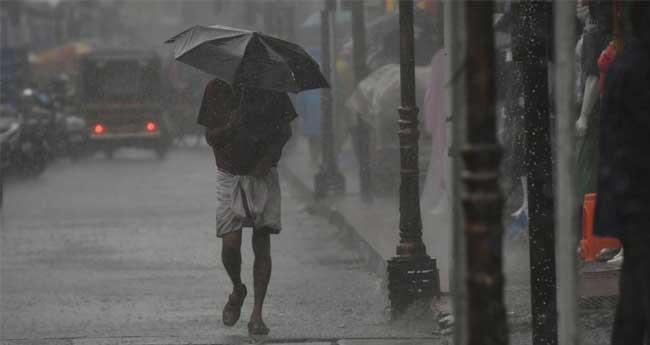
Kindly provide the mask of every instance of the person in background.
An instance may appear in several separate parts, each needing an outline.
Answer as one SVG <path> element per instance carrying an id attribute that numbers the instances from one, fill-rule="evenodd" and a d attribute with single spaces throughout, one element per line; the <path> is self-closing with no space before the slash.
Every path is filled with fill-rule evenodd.
<path id="1" fill-rule="evenodd" d="M 576 197 L 581 206 L 586 194 L 597 192 L 598 165 L 599 155 L 598 150 L 599 144 L 600 92 L 598 84 L 600 73 L 598 65 L 598 60 L 601 54 L 607 47 L 612 38 L 612 4 L 610 0 L 581 0 L 579 5 L 586 6 L 587 10 L 582 37 L 581 72 L 581 82 L 583 86 L 581 104 L 578 118 L 575 125 L 578 138 L 576 144 Z M 578 13 L 585 11 L 578 9 Z"/>
<path id="2" fill-rule="evenodd" d="M 620 283 L 620 298 L 615 316 L 612 339 L 614 345 L 635 345 L 650 344 L 650 179 L 650 156 L 646 153 L 650 143 L 650 50 L 650 3 L 640 1 L 627 3 L 631 27 L 630 38 L 625 40 L 625 46 L 608 68 L 603 90 L 600 131 L 598 196 L 595 219 L 595 234 L 601 236 L 616 237 L 621 240 L 624 252 Z"/>

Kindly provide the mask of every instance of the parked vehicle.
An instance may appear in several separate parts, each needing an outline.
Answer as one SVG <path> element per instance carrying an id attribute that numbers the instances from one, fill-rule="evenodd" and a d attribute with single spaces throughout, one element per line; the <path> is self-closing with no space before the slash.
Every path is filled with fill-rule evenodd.
<path id="1" fill-rule="evenodd" d="M 7 106 L 2 106 L 0 109 L 0 142 L 2 146 L 0 162 L 3 172 L 10 170 L 29 176 L 38 176 L 46 169 L 49 159 L 50 151 L 45 138 L 46 133 L 49 120 L 40 113 L 35 113 L 23 114 Z"/>
<path id="2" fill-rule="evenodd" d="M 88 154 L 89 130 L 86 121 L 82 116 L 70 114 L 63 114 L 62 116 L 63 136 L 65 140 L 64 145 L 65 149 L 65 153 L 73 162 Z"/>
<path id="3" fill-rule="evenodd" d="M 89 126 L 89 140 L 92 147 L 104 151 L 107 157 L 112 157 L 115 150 L 124 146 L 133 146 L 154 149 L 160 158 L 165 156 L 171 144 L 168 122 L 164 116 L 160 98 L 161 82 L 161 60 L 154 52 L 128 50 L 106 50 L 91 52 L 81 60 L 80 70 L 79 97 L 82 111 Z"/>
<path id="4" fill-rule="evenodd" d="M 68 156 L 73 162 L 89 152 L 87 145 L 89 138 L 89 130 L 85 118 L 82 116 L 76 99 L 75 86 L 72 78 L 65 74 L 60 74 L 51 78 L 49 82 L 47 95 L 49 99 L 49 103 L 48 107 L 54 112 L 55 125 L 52 137 L 53 141 L 51 144 L 56 155 L 61 156 Z"/>
<path id="5" fill-rule="evenodd" d="M 0 209 L 1 209 L 3 201 L 4 176 L 6 171 L 9 167 L 9 156 L 10 140 L 15 134 L 19 125 L 13 116 L 9 116 L 11 110 L 6 106 L 0 105 Z"/>

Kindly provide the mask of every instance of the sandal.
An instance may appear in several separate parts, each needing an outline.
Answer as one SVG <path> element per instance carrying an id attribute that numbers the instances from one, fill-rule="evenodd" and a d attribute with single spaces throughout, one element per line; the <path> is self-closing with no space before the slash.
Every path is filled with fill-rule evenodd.
<path id="1" fill-rule="evenodd" d="M 262 320 L 256 320 L 254 321 L 250 321 L 248 324 L 248 329 L 249 335 L 253 336 L 258 335 L 268 335 L 270 331 L 269 329 Z"/>
<path id="2" fill-rule="evenodd" d="M 241 310 L 244 301 L 247 294 L 247 290 L 245 285 L 241 285 L 241 289 L 239 299 L 234 294 L 230 294 L 228 301 L 223 309 L 222 318 L 224 325 L 230 327 L 235 325 L 240 318 Z"/>

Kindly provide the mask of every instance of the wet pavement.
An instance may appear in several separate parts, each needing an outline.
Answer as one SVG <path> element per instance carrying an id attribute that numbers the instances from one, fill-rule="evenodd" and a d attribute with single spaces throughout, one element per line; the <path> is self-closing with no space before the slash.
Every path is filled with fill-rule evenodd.
<path id="1" fill-rule="evenodd" d="M 367 266 L 376 272 L 385 271 L 384 261 L 394 254 L 394 245 L 398 240 L 395 233 L 389 232 L 398 228 L 397 200 L 390 197 L 375 197 L 372 203 L 366 203 L 361 200 L 358 189 L 358 168 L 352 152 L 343 152 L 339 157 L 339 166 L 346 179 L 346 194 L 320 202 L 312 202 L 314 208 L 336 226 L 351 233 L 350 239 L 355 239 L 358 250 L 363 253 Z M 504 298 L 511 337 L 511 344 L 530 344 L 532 340 L 531 328 L 532 320 L 531 309 L 529 257 L 529 240 L 524 232 L 514 239 L 504 241 L 504 271 L 505 275 Z M 618 289 L 618 273 L 610 269 L 593 274 L 586 274 L 583 267 L 580 279 L 580 333 L 583 344 L 609 344 L 613 315 Z M 288 179 L 305 190 L 310 190 L 317 167 L 299 164 L 309 159 L 309 153 L 305 142 L 293 140 L 298 143 L 289 152 L 285 151 L 284 170 Z M 427 246 L 428 253 L 436 257 L 439 263 L 446 261 L 449 266 L 450 260 L 444 256 L 449 254 L 449 248 L 441 250 L 446 244 L 441 230 L 452 225 L 440 220 L 445 217 L 437 211 L 435 217 L 423 207 L 423 235 L 425 240 L 429 239 Z M 445 265 L 438 265 L 442 272 Z"/>
<path id="2" fill-rule="evenodd" d="M 242 312 L 242 320 L 232 329 L 221 325 L 220 314 L 230 288 L 229 280 L 220 262 L 220 243 L 214 235 L 215 209 L 213 158 L 207 149 L 175 150 L 162 162 L 148 151 L 128 150 L 118 152 L 112 161 L 99 156 L 76 162 L 58 161 L 40 178 L 29 180 L 9 179 L 1 222 L 0 292 L 3 342 L 14 344 L 176 344 L 187 343 L 234 344 L 256 342 L 247 336 L 246 319 L 252 309 L 252 298 L 247 299 Z M 388 320 L 386 294 L 381 277 L 368 272 L 358 254 L 343 240 L 344 236 L 322 219 L 308 214 L 299 194 L 283 182 L 283 233 L 272 240 L 274 268 L 265 311 L 266 320 L 271 330 L 270 337 L 261 340 L 268 343 L 402 344 L 409 337 L 408 344 L 437 343 L 445 340 L 436 336 L 432 318 L 416 317 L 392 323 Z M 252 252 L 248 232 L 245 237 L 243 274 L 244 282 L 252 288 Z"/>

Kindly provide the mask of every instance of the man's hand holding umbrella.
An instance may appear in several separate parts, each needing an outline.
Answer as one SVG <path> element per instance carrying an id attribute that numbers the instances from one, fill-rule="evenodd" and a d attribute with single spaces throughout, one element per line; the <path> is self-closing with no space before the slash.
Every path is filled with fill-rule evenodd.
<path id="1" fill-rule="evenodd" d="M 242 125 L 242 117 L 237 114 L 233 112 L 229 117 L 229 119 L 225 126 L 221 127 L 215 127 L 207 128 L 205 135 L 206 140 L 211 146 L 215 146 L 220 144 L 224 139 L 224 138 L 228 138 L 236 133 Z"/>

